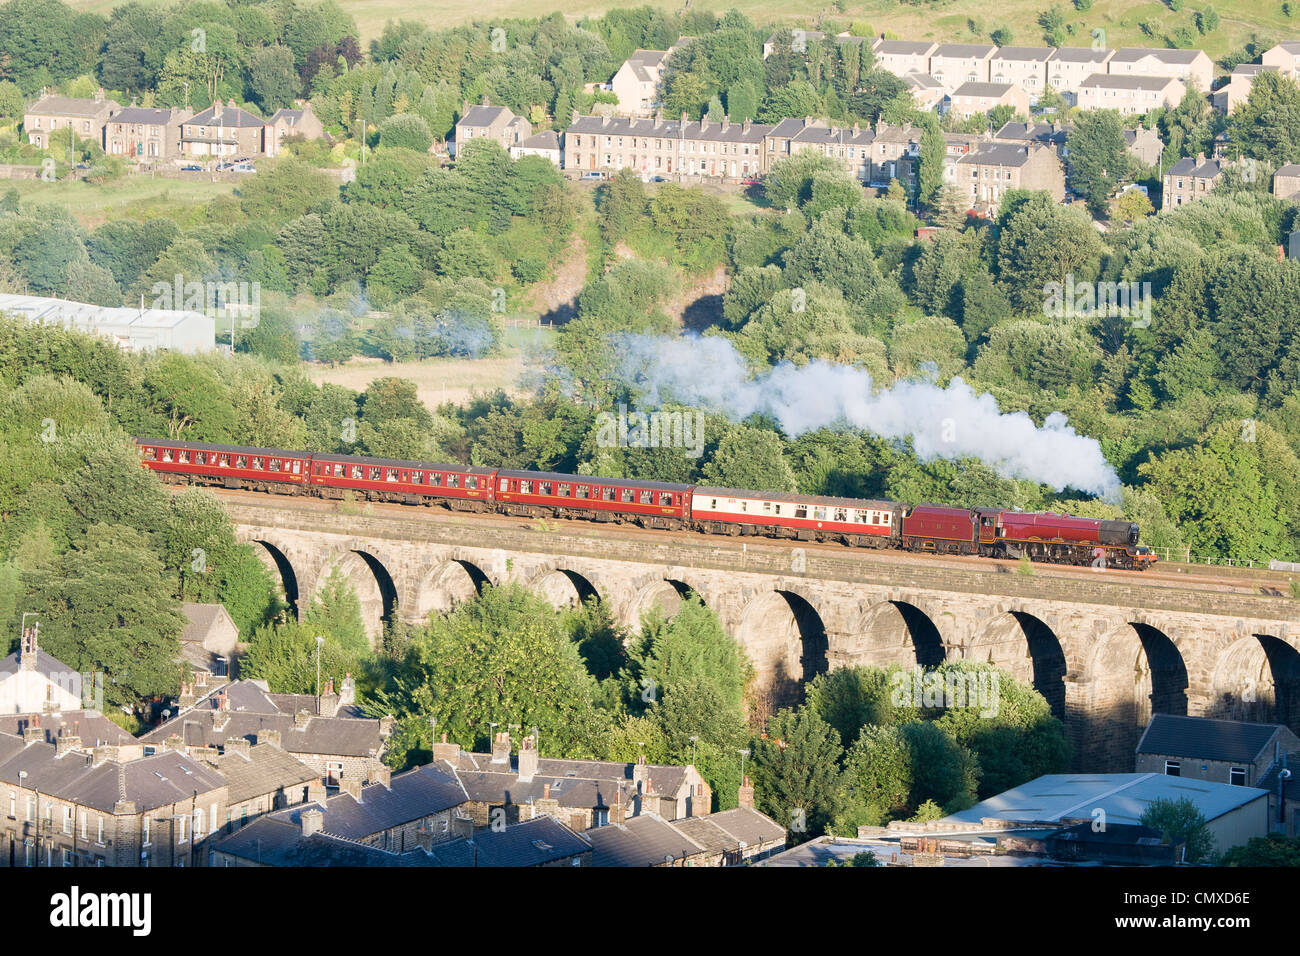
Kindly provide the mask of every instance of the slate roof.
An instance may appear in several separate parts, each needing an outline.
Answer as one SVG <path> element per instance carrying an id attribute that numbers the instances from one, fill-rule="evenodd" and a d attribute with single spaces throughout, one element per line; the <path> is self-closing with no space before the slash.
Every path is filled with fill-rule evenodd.
<path id="1" fill-rule="evenodd" d="M 57 683 L 63 675 L 73 674 L 73 669 L 64 664 L 38 647 L 36 654 L 36 664 L 35 671 Z M 0 660 L 0 681 L 16 673 L 21 669 L 19 653 L 15 652 Z"/>
<path id="2" fill-rule="evenodd" d="M 705 816 L 684 818 L 671 823 L 695 842 L 712 852 L 723 852 L 736 850 L 742 841 L 747 848 L 772 843 L 785 843 L 787 831 L 769 817 L 751 808 L 738 807 Z"/>
<path id="3" fill-rule="evenodd" d="M 1196 158 L 1184 157 L 1166 171 L 1166 175 L 1178 175 L 1196 178 L 1205 178 L 1212 179 L 1218 176 L 1222 171 L 1219 163 L 1214 160 L 1204 160 L 1198 164 Z"/>
<path id="4" fill-rule="evenodd" d="M 474 105 L 462 116 L 457 125 L 465 125 L 477 127 L 487 127 L 492 125 L 502 116 L 511 113 L 506 107 L 485 105 Z"/>
<path id="5" fill-rule="evenodd" d="M 341 792 L 328 798 L 323 807 L 319 803 L 303 804 L 281 812 L 280 817 L 300 825 L 301 812 L 314 808 L 324 810 L 323 833 L 342 839 L 360 840 L 380 832 L 462 805 L 467 799 L 465 791 L 455 777 L 429 764 L 392 777 L 390 788 L 375 782 L 362 788 L 362 800 L 358 803 L 349 793 Z"/>
<path id="6" fill-rule="evenodd" d="M 997 53 L 998 49 L 994 44 L 972 44 L 944 43 L 932 52 L 932 57 L 969 58 L 988 57 Z"/>
<path id="7" fill-rule="evenodd" d="M 653 82 L 655 78 L 650 69 L 659 67 L 667 55 L 667 51 L 649 50 L 638 49 L 625 61 L 639 80 L 643 82 Z"/>
<path id="8" fill-rule="evenodd" d="M 1007 123 L 993 134 L 995 139 L 1035 142 L 1057 146 L 1064 145 L 1068 137 L 1068 130 L 1061 128 L 1055 128 L 1049 123 L 1038 123 L 1030 124 L 1012 121 Z M 1126 137 L 1133 131 L 1126 131 Z"/>
<path id="9" fill-rule="evenodd" d="M 1165 48 L 1122 48 L 1117 50 L 1111 62 L 1137 62 L 1146 57 L 1150 56 L 1165 63 L 1183 65 L 1191 64 L 1203 53 L 1197 49 L 1185 50 Z"/>
<path id="10" fill-rule="evenodd" d="M 1014 84 L 1006 83 L 984 82 L 969 81 L 964 83 L 954 91 L 953 96 L 1000 97 L 1014 88 Z"/>
<path id="11" fill-rule="evenodd" d="M 1056 61 L 1084 63 L 1104 62 L 1113 51 L 1109 48 L 1075 47 L 1060 47 L 1052 55 L 1051 60 Z"/>
<path id="12" fill-rule="evenodd" d="M 120 110 L 120 104 L 110 99 L 100 100 L 52 95 L 43 96 L 26 108 L 25 113 L 32 115 L 75 116 L 91 118 L 97 117 L 107 110 Z"/>
<path id="13" fill-rule="evenodd" d="M 1024 166 L 1029 160 L 1030 153 L 1027 147 L 1009 143 L 979 143 L 956 161 L 960 165 L 981 165 L 1011 167 Z"/>
<path id="14" fill-rule="evenodd" d="M 466 839 L 435 845 L 429 854 L 438 865 L 454 867 L 520 867 L 537 866 L 579 856 L 591 851 L 592 847 L 583 837 L 550 816 L 543 816 L 497 831 L 485 829 L 473 835 L 473 846 Z"/>
<path id="15" fill-rule="evenodd" d="M 593 849 L 591 865 L 599 867 L 649 867 L 663 864 L 670 859 L 675 861 L 704 852 L 706 848 L 685 833 L 655 814 L 642 814 L 627 819 L 623 825 L 614 824 L 589 830 L 585 834 Z"/>
<path id="16" fill-rule="evenodd" d="M 1135 750 L 1139 754 L 1155 754 L 1194 757 L 1199 759 L 1248 763 L 1255 761 L 1270 744 L 1282 725 L 1161 714 L 1154 714 Z"/>
<path id="17" fill-rule="evenodd" d="M 284 712 L 257 682 L 242 679 L 225 686 L 230 704 L 229 711 L 219 715 L 215 692 L 201 699 L 190 709 L 182 712 L 140 738 L 144 743 L 161 744 L 175 732 L 187 747 L 221 747 L 227 738 L 243 738 L 254 742 L 267 731 L 280 731 L 282 748 L 292 753 L 346 756 L 377 756 L 382 752 L 384 740 L 378 720 L 363 718 L 310 716 L 302 729 L 297 728 L 295 713 Z M 218 729 L 217 722 L 219 717 L 229 718 Z"/>
<path id="18" fill-rule="evenodd" d="M 1178 82 L 1177 78 L 1163 76 L 1121 75 L 1094 73 L 1084 80 L 1080 86 L 1128 90 L 1146 90 L 1157 91 L 1162 90 L 1171 82 Z"/>
<path id="19" fill-rule="evenodd" d="M 265 120 L 241 108 L 227 104 L 221 106 L 221 113 L 219 121 L 216 117 L 217 103 L 207 109 L 184 121 L 184 125 L 191 126 L 219 126 L 229 128 L 242 128 L 261 127 L 265 126 Z"/>
<path id="20" fill-rule="evenodd" d="M 869 145 L 874 139 L 874 133 L 870 128 L 854 130 L 850 127 L 826 127 L 809 125 L 792 137 L 793 142 L 806 143 L 815 143 L 825 145 Z"/>
<path id="21" fill-rule="evenodd" d="M 109 122 L 116 124 L 137 124 L 163 126 L 171 124 L 173 117 L 179 112 L 171 109 L 159 109 L 136 107 L 126 107 L 112 115 Z"/>
<path id="22" fill-rule="evenodd" d="M 1288 164 L 1281 167 L 1276 171 L 1275 176 L 1292 177 L 1300 177 L 1300 164 Z"/>
<path id="23" fill-rule="evenodd" d="M 89 710 L 67 710 L 58 712 L 44 712 L 38 715 L 28 714 L 12 714 L 0 715 L 0 733 L 9 734 L 21 737 L 34 718 L 39 718 L 39 726 L 47 743 L 53 744 L 58 736 L 64 733 L 81 737 L 83 748 L 104 745 L 136 744 L 137 740 L 118 725 L 97 711 Z"/>
<path id="24" fill-rule="evenodd" d="M 261 796 L 310 784 L 320 779 L 320 774 L 285 751 L 268 744 L 260 744 L 250 748 L 247 756 L 237 752 L 228 752 L 217 758 L 217 769 L 228 783 L 227 803 L 232 806 Z"/>
<path id="25" fill-rule="evenodd" d="M 999 47 L 992 59 L 997 60 L 1024 61 L 1029 62 L 1049 60 L 1056 51 L 1056 47 L 1014 46 Z"/>
<path id="26" fill-rule="evenodd" d="M 182 612 L 188 620 L 180 638 L 181 642 L 203 642 L 209 634 L 224 618 L 229 620 L 229 616 L 222 604 L 184 602 L 182 606 Z"/>
<path id="27" fill-rule="evenodd" d="M 936 49 L 936 44 L 931 41 L 882 40 L 873 45 L 873 49 L 877 56 L 884 55 L 925 55 Z"/>
<path id="28" fill-rule="evenodd" d="M 347 867 L 404 867 L 437 866 L 439 862 L 421 850 L 393 853 L 318 833 L 304 838 L 300 826 L 277 815 L 261 817 L 215 844 L 214 850 L 256 863 L 269 866 L 304 867 L 334 866 Z"/>
<path id="29" fill-rule="evenodd" d="M 133 800 L 139 813 L 192 798 L 196 790 L 200 795 L 224 787 L 227 783 L 216 770 L 175 751 L 123 763 L 108 761 L 94 766 L 90 755 L 75 750 L 56 757 L 55 747 L 44 743 L 25 745 L 21 738 L 0 734 L 0 782 L 38 790 L 54 798 L 109 813 L 119 800 Z M 26 771 L 26 778 L 19 778 L 20 771 Z"/>
<path id="30" fill-rule="evenodd" d="M 623 117 L 580 116 L 567 128 L 566 133 L 667 138 L 735 143 L 759 143 L 774 127 L 763 124 L 745 124 L 738 122 L 729 123 L 725 129 L 720 122 L 709 123 L 705 127 L 701 122 L 691 121 L 683 123 L 678 120 L 664 121 Z"/>
<path id="31" fill-rule="evenodd" d="M 534 134 L 517 144 L 520 148 L 537 149 L 560 150 L 560 143 L 558 134 L 550 129 Z"/>

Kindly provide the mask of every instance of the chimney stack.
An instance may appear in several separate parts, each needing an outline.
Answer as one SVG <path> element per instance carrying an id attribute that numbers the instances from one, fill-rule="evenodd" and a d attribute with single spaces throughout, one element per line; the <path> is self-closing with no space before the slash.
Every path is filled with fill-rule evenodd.
<path id="1" fill-rule="evenodd" d="M 297 712 L 295 716 L 295 729 L 302 730 L 308 726 L 312 716 L 309 711 L 304 709 Z"/>
<path id="2" fill-rule="evenodd" d="M 341 792 L 351 795 L 358 804 L 363 803 L 363 796 L 362 792 L 363 786 L 361 779 L 357 776 L 350 776 L 345 772 L 340 779 L 339 788 Z"/>
<path id="3" fill-rule="evenodd" d="M 386 739 L 391 735 L 396 724 L 396 718 L 391 714 L 379 719 L 379 730 L 381 738 Z"/>
<path id="4" fill-rule="evenodd" d="M 324 814 L 321 810 L 313 808 L 313 809 L 303 811 L 300 815 L 300 821 L 303 838 L 309 837 L 322 831 Z"/>
<path id="5" fill-rule="evenodd" d="M 626 816 L 626 805 L 623 799 L 623 786 L 620 784 L 617 789 L 615 796 L 615 803 L 610 807 L 609 822 L 613 825 L 621 825 L 625 822 Z"/>
<path id="6" fill-rule="evenodd" d="M 377 762 L 370 768 L 370 782 L 383 785 L 386 789 L 391 790 L 391 768 L 381 763 Z"/>
<path id="7" fill-rule="evenodd" d="M 20 642 L 19 661 L 21 671 L 34 671 L 37 665 L 38 649 L 38 624 L 23 630 Z"/>
<path id="8" fill-rule="evenodd" d="M 639 813 L 660 815 L 661 807 L 661 795 L 653 789 L 653 781 L 647 776 L 644 788 L 640 796 L 640 808 Z"/>
<path id="9" fill-rule="evenodd" d="M 534 736 L 525 736 L 521 742 L 518 758 L 518 779 L 522 782 L 530 782 L 538 770 L 539 762 L 539 754 L 536 748 Z"/>
<path id="10" fill-rule="evenodd" d="M 164 742 L 164 752 L 173 751 L 184 752 L 185 746 L 182 738 L 179 734 L 173 733 Z"/>
<path id="11" fill-rule="evenodd" d="M 109 745 L 101 745 L 94 747 L 93 752 L 92 765 L 97 767 L 106 762 L 117 761 L 120 755 L 118 746 Z"/>
<path id="12" fill-rule="evenodd" d="M 280 731 L 271 729 L 259 729 L 256 735 L 256 742 L 259 744 L 265 743 L 273 746 L 278 749 L 282 749 L 282 736 Z"/>
<path id="13" fill-rule="evenodd" d="M 460 753 L 460 748 L 459 744 L 447 743 L 447 733 L 442 733 L 440 741 L 433 744 L 432 756 L 434 761 L 444 760 L 449 761 L 456 761 Z"/>
<path id="14" fill-rule="evenodd" d="M 23 738 L 26 745 L 45 741 L 45 731 L 41 728 L 39 715 L 32 715 L 23 731 Z"/>
<path id="15" fill-rule="evenodd" d="M 647 764 L 644 755 L 639 755 L 633 768 L 632 779 L 637 785 L 638 790 L 644 789 L 647 779 Z"/>
<path id="16" fill-rule="evenodd" d="M 738 792 L 738 802 L 740 807 L 754 809 L 754 788 L 750 781 L 749 777 L 745 776 Z"/>
<path id="17" fill-rule="evenodd" d="M 74 751 L 79 750 L 81 746 L 81 739 L 78 735 L 61 734 L 56 739 L 56 756 L 60 757 L 67 753 Z"/>
<path id="18" fill-rule="evenodd" d="M 496 764 L 509 764 L 511 746 L 510 737 L 508 732 L 498 732 L 491 744 L 491 763 Z"/>
<path id="19" fill-rule="evenodd" d="M 228 755 L 237 754 L 247 760 L 251 760 L 251 744 L 246 738 L 240 737 L 234 737 L 225 739 L 223 746 L 224 753 Z"/>

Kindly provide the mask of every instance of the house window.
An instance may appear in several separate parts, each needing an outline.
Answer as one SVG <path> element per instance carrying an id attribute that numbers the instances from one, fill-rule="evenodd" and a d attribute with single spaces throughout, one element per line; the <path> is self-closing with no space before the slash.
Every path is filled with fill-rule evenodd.
<path id="1" fill-rule="evenodd" d="M 176 816 L 177 838 L 177 843 L 186 843 L 188 838 L 187 835 L 189 818 L 185 815 L 181 814 Z"/>
<path id="2" fill-rule="evenodd" d="M 103 846 L 105 842 L 105 831 L 104 818 L 101 816 L 97 816 L 97 828 L 96 843 Z"/>
<path id="3" fill-rule="evenodd" d="M 150 836 L 151 834 L 151 817 L 147 815 L 143 817 L 142 826 L 142 846 L 149 846 L 151 842 Z"/>
<path id="4" fill-rule="evenodd" d="M 1165 765 L 1165 774 L 1169 776 L 1177 777 L 1181 776 L 1181 767 L 1180 762 L 1176 761 L 1166 760 Z"/>
<path id="5" fill-rule="evenodd" d="M 1230 769 L 1229 776 L 1229 784 L 1239 786 L 1247 786 L 1247 772 L 1245 768 L 1237 768 L 1235 767 Z"/>
<path id="6" fill-rule="evenodd" d="M 331 761 L 326 764 L 325 784 L 327 787 L 336 788 L 339 786 L 343 770 L 343 766 L 342 762 L 335 762 Z"/>

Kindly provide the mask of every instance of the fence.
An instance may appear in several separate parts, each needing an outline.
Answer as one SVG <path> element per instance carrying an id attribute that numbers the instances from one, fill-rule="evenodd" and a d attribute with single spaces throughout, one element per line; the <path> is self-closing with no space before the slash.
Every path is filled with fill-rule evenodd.
<path id="1" fill-rule="evenodd" d="M 1300 572 L 1300 562 L 1291 562 L 1261 559 L 1257 560 L 1226 558 L 1204 555 L 1194 555 L 1189 548 L 1174 551 L 1173 549 L 1152 547 L 1148 549 L 1163 561 L 1202 565 L 1281 571 Z"/>

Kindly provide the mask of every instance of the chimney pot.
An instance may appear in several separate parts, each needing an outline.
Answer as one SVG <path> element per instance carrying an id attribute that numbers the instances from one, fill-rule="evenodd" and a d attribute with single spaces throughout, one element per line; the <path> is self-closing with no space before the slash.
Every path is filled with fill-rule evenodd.
<path id="1" fill-rule="evenodd" d="M 61 734 L 56 740 L 56 756 L 62 756 L 67 753 L 80 749 L 81 743 L 80 737 L 76 735 Z"/>
<path id="2" fill-rule="evenodd" d="M 312 809 L 303 811 L 300 816 L 300 822 L 303 837 L 309 837 L 322 831 L 324 814 L 320 809 Z"/>

